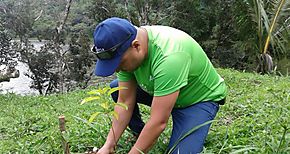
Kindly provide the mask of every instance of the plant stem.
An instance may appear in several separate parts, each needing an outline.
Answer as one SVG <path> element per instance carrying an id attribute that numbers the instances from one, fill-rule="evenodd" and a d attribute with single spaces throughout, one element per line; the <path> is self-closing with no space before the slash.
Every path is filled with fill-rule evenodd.
<path id="1" fill-rule="evenodd" d="M 280 4 L 277 10 L 274 18 L 272 22 L 271 27 L 268 34 L 265 45 L 264 50 L 263 54 L 264 52 L 264 55 L 267 51 L 269 45 L 270 37 L 270 36 L 272 32 L 277 19 L 279 13 L 282 8 L 283 5 L 285 0 L 281 0 Z"/>
<path id="2" fill-rule="evenodd" d="M 284 131 L 279 144 L 277 151 L 277 154 L 279 152 L 282 145 L 284 138 L 285 140 L 286 133 L 288 129 L 289 128 L 283 127 L 284 129 Z"/>
<path id="3" fill-rule="evenodd" d="M 228 126 L 226 130 L 225 140 L 221 148 L 222 149 L 220 149 L 218 154 L 220 154 L 224 149 L 224 148 L 228 141 Z"/>

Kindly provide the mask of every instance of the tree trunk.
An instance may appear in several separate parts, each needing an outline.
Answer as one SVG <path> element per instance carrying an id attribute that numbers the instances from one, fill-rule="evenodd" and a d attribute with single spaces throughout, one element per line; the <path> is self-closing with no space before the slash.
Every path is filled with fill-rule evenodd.
<path id="1" fill-rule="evenodd" d="M 269 54 L 262 53 L 264 54 L 260 54 L 258 58 L 259 63 L 257 68 L 257 72 L 263 74 L 267 74 L 272 73 L 274 68 L 272 58 Z"/>
<path id="2" fill-rule="evenodd" d="M 60 36 L 63 29 L 65 23 L 67 19 L 68 15 L 69 14 L 72 1 L 73 0 L 67 0 L 67 2 L 63 18 L 60 22 L 60 25 L 57 27 L 56 28 L 57 33 L 55 37 L 54 43 L 56 48 L 60 49 L 61 50 L 57 50 L 60 57 L 59 63 L 58 66 L 59 80 L 60 78 L 59 88 L 60 92 L 64 92 L 65 88 L 65 82 L 64 78 L 65 64 L 64 59 L 65 53 L 62 53 L 62 48 L 60 46 Z"/>

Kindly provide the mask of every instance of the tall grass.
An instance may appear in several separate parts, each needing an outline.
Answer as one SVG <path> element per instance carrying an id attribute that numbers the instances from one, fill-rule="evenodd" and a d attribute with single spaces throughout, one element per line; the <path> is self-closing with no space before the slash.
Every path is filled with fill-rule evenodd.
<path id="1" fill-rule="evenodd" d="M 220 69 L 219 72 L 225 79 L 229 87 L 229 94 L 226 104 L 221 107 L 216 119 L 212 124 L 205 146 L 203 153 L 290 153 L 290 135 L 289 131 L 290 125 L 289 119 L 290 101 L 290 77 L 283 77 L 243 73 L 228 69 L 224 70 Z M 80 105 L 82 99 L 88 96 L 86 92 L 93 89 L 89 89 L 85 91 L 77 91 L 67 94 L 62 95 L 40 96 L 19 96 L 12 94 L 0 95 L 0 153 L 62 153 L 61 138 L 58 128 L 58 115 L 65 115 L 67 120 L 66 124 L 67 128 L 66 138 L 69 142 L 71 152 L 76 153 L 82 153 L 93 147 L 100 147 L 104 142 L 110 127 L 107 123 L 107 119 L 99 115 L 92 124 L 87 121 L 93 113 L 97 112 L 99 108 L 97 104 L 91 103 Z M 162 153 L 166 150 L 171 131 L 171 121 L 168 126 L 159 138 L 157 143 L 149 153 Z M 129 131 L 125 132 L 117 147 L 117 153 L 127 153 L 130 148 L 133 144 L 131 140 L 133 137 Z M 144 116 L 144 120 L 148 119 L 150 108 L 141 105 L 141 111 Z"/>

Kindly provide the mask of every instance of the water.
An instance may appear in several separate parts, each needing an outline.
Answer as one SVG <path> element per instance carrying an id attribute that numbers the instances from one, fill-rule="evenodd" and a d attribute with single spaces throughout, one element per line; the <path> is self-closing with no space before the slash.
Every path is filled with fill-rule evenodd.
<path id="1" fill-rule="evenodd" d="M 0 93 L 4 94 L 7 93 L 13 93 L 21 95 L 33 95 L 40 94 L 35 89 L 31 89 L 30 86 L 32 81 L 33 80 L 28 77 L 24 75 L 29 72 L 28 66 L 24 63 L 20 62 L 19 61 L 17 67 L 15 68 L 19 70 L 20 75 L 18 78 L 14 78 L 10 79 L 10 82 L 1 82 L 0 85 Z M 45 45 L 44 44 L 44 42 L 40 42 L 35 40 L 32 40 L 31 42 L 37 50 L 40 50 L 41 46 Z"/>
<path id="2" fill-rule="evenodd" d="M 10 82 L 1 82 L 0 85 L 1 93 L 13 93 L 23 95 L 33 94 L 37 94 L 39 93 L 35 90 L 30 88 L 30 84 L 32 80 L 24 74 L 28 72 L 28 67 L 26 64 L 19 62 L 18 61 L 18 66 L 17 64 L 16 69 L 18 69 L 20 73 L 20 75 L 18 78 L 14 78 L 10 79 Z"/>

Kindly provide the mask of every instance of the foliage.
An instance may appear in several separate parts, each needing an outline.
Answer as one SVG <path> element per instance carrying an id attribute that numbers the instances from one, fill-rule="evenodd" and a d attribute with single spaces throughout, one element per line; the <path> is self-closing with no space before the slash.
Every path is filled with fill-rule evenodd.
<path id="1" fill-rule="evenodd" d="M 99 22 L 100 22 L 105 19 L 111 17 L 115 16 L 124 17 L 119 9 L 122 9 L 122 7 L 117 7 L 117 1 L 113 0 L 104 1 L 102 0 L 98 0 L 94 1 L 90 1 L 90 7 L 86 8 L 89 10 L 88 13 L 89 18 L 94 20 L 96 23 L 93 24 L 95 25 Z"/>
<path id="2" fill-rule="evenodd" d="M 69 46 L 55 44 L 55 41 L 46 41 L 40 50 L 36 50 L 29 42 L 25 47 L 20 48 L 21 57 L 20 61 L 26 63 L 28 66 L 30 71 L 26 75 L 33 80 L 31 87 L 39 91 L 39 94 L 49 94 L 55 92 L 63 92 L 72 90 L 78 88 L 86 88 L 93 72 L 91 70 L 92 65 L 94 60 L 94 56 L 90 53 L 90 49 L 89 42 L 83 34 L 79 32 L 79 34 L 74 36 L 74 37 L 71 41 Z"/>
<path id="3" fill-rule="evenodd" d="M 14 36 L 19 37 L 21 41 L 22 40 L 29 36 L 29 35 L 32 31 L 35 17 L 34 18 L 36 3 L 35 5 L 35 0 L 18 1 L 14 0 L 8 1 L 6 0 L 0 3 L 2 3 L 2 9 L 1 14 L 2 18 L 1 20 L 5 21 L 3 25 L 3 26 L 11 32 Z"/>
<path id="4" fill-rule="evenodd" d="M 244 65 L 243 67 L 243 63 L 247 62 L 245 52 L 241 50 L 239 45 L 238 45 L 234 43 L 238 41 L 237 34 L 237 28 L 234 21 L 234 14 L 237 10 L 238 9 L 236 5 L 235 6 L 235 1 L 229 0 L 225 0 L 227 1 L 219 1 L 216 3 L 211 4 L 213 5 L 217 5 L 220 9 L 216 11 L 216 25 L 213 30 L 214 34 L 212 38 L 216 40 L 216 48 L 214 49 L 215 53 L 213 55 L 217 60 L 219 65 L 223 67 L 231 68 L 235 68 L 243 70 L 246 69 Z"/>
<path id="5" fill-rule="evenodd" d="M 20 51 L 21 55 L 21 61 L 27 64 L 29 68 L 30 72 L 25 75 L 29 77 L 32 79 L 32 83 L 31 88 L 38 90 L 39 94 L 45 94 L 50 92 L 56 88 L 52 88 L 57 86 L 58 76 L 50 70 L 54 67 L 53 66 L 57 58 L 55 54 L 56 51 L 47 51 L 54 45 L 50 43 L 48 43 L 43 47 L 42 47 L 40 51 L 38 51 L 30 44 L 24 48 Z"/>
<path id="6" fill-rule="evenodd" d="M 149 25 L 169 25 L 171 20 L 172 20 L 171 16 L 173 15 L 172 12 L 174 9 L 175 5 L 174 1 L 169 0 L 165 1 L 151 0 L 130 0 L 132 1 L 128 1 L 128 6 L 124 9 L 127 10 L 127 18 L 133 23 L 138 26 Z"/>
<path id="7" fill-rule="evenodd" d="M 107 87 L 102 87 L 104 88 L 99 87 L 99 89 L 88 92 L 88 94 L 92 95 L 94 96 L 86 97 L 86 98 L 82 100 L 81 104 L 82 104 L 93 101 L 98 101 L 98 103 L 100 110 L 92 114 L 88 121 L 90 123 L 89 124 L 93 122 L 95 118 L 99 117 L 101 115 L 105 115 L 106 118 L 107 116 L 107 120 L 104 120 L 105 123 L 106 121 L 109 127 L 110 125 L 114 136 L 114 142 L 116 143 L 115 133 L 113 125 L 112 126 L 113 119 L 118 120 L 119 120 L 119 114 L 115 111 L 114 110 L 115 106 L 117 106 L 121 107 L 125 110 L 128 110 L 128 106 L 120 102 L 114 103 L 111 98 L 111 94 L 118 90 L 127 89 L 124 87 L 117 87 L 113 88 Z M 113 148 L 116 149 L 116 147 Z"/>
<path id="8" fill-rule="evenodd" d="M 10 78 L 15 78 L 19 77 L 19 70 L 18 70 L 14 67 L 17 65 L 17 61 L 15 60 L 17 56 L 16 52 L 13 49 L 13 44 L 11 41 L 12 39 L 8 32 L 5 29 L 3 25 L 4 23 L 1 16 L 0 17 L 1 21 L 0 22 L 0 83 L 6 81 L 4 82 L 10 81 Z M 0 91 L 2 91 L 1 88 Z M 1 9 L 0 11 L 1 13 Z"/>
<path id="9" fill-rule="evenodd" d="M 192 36 L 195 39 L 199 41 L 204 41 L 208 39 L 209 39 L 212 29 L 213 28 L 210 22 L 213 22 L 215 20 L 211 21 L 211 16 L 213 16 L 214 11 L 210 11 L 210 9 L 201 5 L 199 1 L 187 0 L 179 0 L 181 1 L 176 1 L 172 4 L 174 8 L 173 11 L 172 16 L 173 14 L 173 18 L 171 21 L 170 25 L 174 27 L 182 30 L 186 32 Z"/>
<path id="10" fill-rule="evenodd" d="M 14 37 L 19 37 L 20 41 L 17 48 L 14 47 L 21 56 L 20 60 L 28 65 L 30 72 L 31 73 L 25 74 L 33 80 L 31 87 L 39 91 L 40 94 L 47 94 L 55 92 L 63 92 L 78 88 L 85 88 L 91 78 L 92 72 L 90 67 L 91 67 L 95 60 L 93 55 L 89 52 L 90 46 L 90 41 L 89 36 L 80 30 L 72 32 L 68 35 L 71 29 L 65 29 L 59 32 L 56 30 L 62 21 L 59 20 L 62 16 L 63 11 L 66 5 L 66 2 L 56 1 L 43 1 L 45 5 L 41 5 L 40 1 L 31 0 L 27 1 L 17 1 L 14 0 L 10 1 L 4 1 L 3 10 L 0 10 L 5 13 L 1 16 L 3 20 L 3 26 L 13 32 Z M 37 37 L 41 42 L 43 38 L 45 38 L 44 45 L 40 50 L 35 49 L 29 40 L 32 37 Z M 69 48 L 68 50 L 65 44 L 69 44 Z M 71 39 L 70 39 L 66 36 L 71 36 Z"/>
<path id="11" fill-rule="evenodd" d="M 240 152 L 253 153 L 289 153 L 289 134 L 289 109 L 290 93 L 289 89 L 290 85 L 289 77 L 283 77 L 246 73 L 242 73 L 232 70 L 218 70 L 225 79 L 229 87 L 229 94 L 226 104 L 221 107 L 216 119 L 213 123 L 206 141 L 205 146 L 204 153 L 236 153 Z M 87 90 L 71 92 L 66 94 L 58 94 L 47 96 L 19 96 L 12 94 L 0 95 L 1 106 L 0 111 L 0 152 L 9 153 L 62 153 L 61 138 L 58 128 L 58 115 L 66 115 L 67 135 L 71 151 L 75 153 L 82 153 L 91 147 L 101 147 L 105 140 L 110 127 L 108 124 L 107 118 L 100 115 L 90 124 L 86 119 L 90 118 L 92 113 L 103 109 L 99 105 L 99 100 L 94 103 L 87 103 L 79 106 L 80 100 L 88 96 L 86 91 L 94 90 L 96 88 L 91 88 Z M 167 128 L 161 135 L 150 153 L 163 153 L 169 141 L 172 125 L 170 120 Z M 116 153 L 126 153 L 133 144 L 126 139 L 134 137 L 126 130 L 117 146 Z M 150 109 L 141 105 L 141 112 L 146 121 L 149 117 Z"/>
<path id="12" fill-rule="evenodd" d="M 118 113 L 114 111 L 114 107 L 117 106 L 119 106 L 126 110 L 128 110 L 128 106 L 120 102 L 116 103 L 115 103 L 110 99 L 113 92 L 123 89 L 127 89 L 124 87 L 118 87 L 112 88 L 108 87 L 100 88 L 99 86 L 99 89 L 88 92 L 88 94 L 92 95 L 94 96 L 86 97 L 86 98 L 82 100 L 81 104 L 82 104 L 93 101 L 98 101 L 99 103 L 98 102 L 99 108 L 103 110 L 93 113 L 95 114 L 92 114 L 89 120 L 90 124 L 98 115 L 103 114 L 107 115 L 106 116 L 110 117 L 111 116 L 117 120 L 119 119 L 119 117 Z M 109 117 L 109 126 L 111 124 L 112 120 L 111 121 Z M 109 101 L 110 100 L 112 101 Z"/>
<path id="13" fill-rule="evenodd" d="M 15 78 L 19 77 L 19 70 L 18 70 L 14 67 L 17 65 L 17 61 L 15 60 L 17 56 L 16 52 L 13 49 L 14 43 L 10 41 L 12 40 L 11 37 L 7 31 L 3 26 L 3 23 L 4 25 L 1 15 L 0 17 L 1 20 L 0 25 L 0 83 L 3 82 L 9 82 L 10 80 L 10 78 Z M 1 88 L 0 91 L 2 91 Z"/>
<path id="14" fill-rule="evenodd" d="M 94 57 L 93 53 L 90 52 L 90 47 L 91 49 L 89 37 L 83 32 L 81 31 L 77 33 L 73 33 L 69 43 L 69 48 L 66 54 L 64 59 L 66 62 L 67 71 L 66 72 L 65 77 L 70 81 L 76 82 L 76 84 L 71 84 L 78 87 L 84 88 L 89 85 L 87 83 L 91 78 L 93 72 L 91 69 L 93 66 L 95 60 Z M 71 89 L 74 89 L 73 85 L 72 87 L 71 85 Z"/>
<path id="15" fill-rule="evenodd" d="M 287 9 L 290 5 L 289 1 L 277 1 L 272 0 L 268 1 L 264 0 L 248 0 L 246 1 L 240 1 L 236 2 L 239 9 L 238 8 L 235 14 L 235 21 L 237 24 L 237 29 L 239 32 L 237 36 L 241 40 L 241 45 L 244 49 L 245 52 L 250 52 L 258 54 L 264 53 L 264 54 L 268 53 L 274 56 L 274 58 L 279 59 L 289 53 L 289 49 L 286 48 L 286 45 L 289 44 L 289 33 L 285 27 L 289 27 L 289 22 L 287 18 L 289 18 L 289 9 Z M 267 37 L 270 38 L 271 47 L 267 51 Z M 280 9 L 280 3 L 282 7 Z"/>
<path id="16" fill-rule="evenodd" d="M 267 39 L 266 39 L 264 48 L 263 52 L 265 55 L 268 50 L 270 39 L 271 35 L 273 37 L 272 33 L 274 28 L 275 25 L 276 27 L 277 20 L 279 16 L 280 12 L 282 9 L 284 5 L 285 1 L 286 0 L 281 0 L 280 3 L 278 3 L 275 13 L 275 17 L 274 15 L 272 22 L 269 26 L 270 26 L 270 28 L 268 32 Z M 284 50 L 286 49 L 282 49 L 282 53 Z M 282 46 L 279 44 L 278 44 L 278 45 Z M 284 48 L 283 45 L 282 48 Z"/>
<path id="17" fill-rule="evenodd" d="M 15 63 L 15 61 L 16 60 L 12 59 L 16 57 L 16 54 L 14 50 L 11 49 L 12 45 L 10 41 L 11 41 L 11 38 L 5 29 L 3 27 L 1 22 L 0 24 L 0 66 L 3 65 L 8 65 L 10 63 Z"/>
<path id="18" fill-rule="evenodd" d="M 84 88 L 91 77 L 92 69 L 95 60 L 89 52 L 92 41 L 92 33 L 96 24 L 109 17 L 116 16 L 126 18 L 136 25 L 153 25 L 158 24 L 172 26 L 183 30 L 188 33 L 201 44 L 208 56 L 216 66 L 239 69 L 240 70 L 256 70 L 258 64 L 264 64 L 258 61 L 259 54 L 263 51 L 267 35 L 270 34 L 270 45 L 268 55 L 273 57 L 273 61 L 289 56 L 289 36 L 289 1 L 285 1 L 275 21 L 273 20 L 280 1 L 255 0 L 235 1 L 231 0 L 221 1 L 216 1 L 202 0 L 198 1 L 188 0 L 175 1 L 139 0 L 129 0 L 121 1 L 111 0 L 107 1 L 101 0 L 77 0 L 73 1 L 70 12 L 62 33 L 57 34 L 56 28 L 61 23 L 60 19 L 63 17 L 66 1 L 42 0 L 2 0 L 0 9 L 1 25 L 2 29 L 12 38 L 19 38 L 23 49 L 27 50 L 32 49 L 31 53 L 36 51 L 29 46 L 29 38 L 36 38 L 41 41 L 45 40 L 54 41 L 56 49 L 50 49 L 46 51 L 62 49 L 55 55 L 58 59 L 58 64 L 50 67 L 54 67 L 55 73 L 59 80 L 54 80 L 59 84 L 54 91 L 64 91 L 73 89 L 77 87 Z M 63 44 L 68 44 L 70 49 L 66 50 L 59 46 Z M 269 33 L 270 23 L 274 23 L 273 32 Z M 40 56 L 40 54 L 30 54 L 33 56 Z M 33 84 L 32 87 L 38 87 Z"/>

